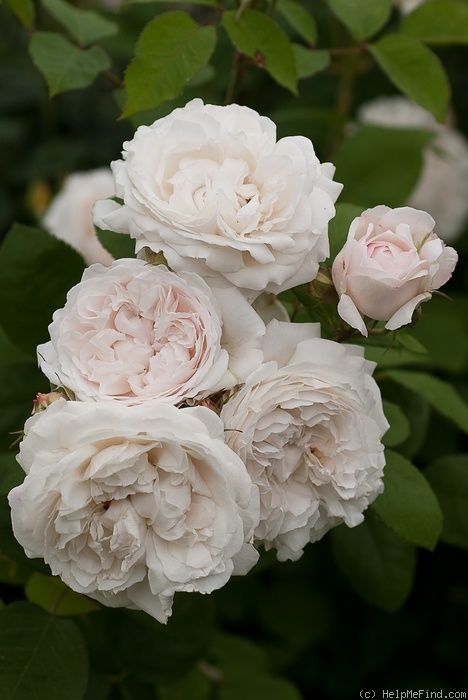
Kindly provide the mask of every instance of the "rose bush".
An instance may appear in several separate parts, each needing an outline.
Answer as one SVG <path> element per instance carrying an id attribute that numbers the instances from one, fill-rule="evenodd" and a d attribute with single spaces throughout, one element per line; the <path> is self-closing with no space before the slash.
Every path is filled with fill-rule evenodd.
<path id="1" fill-rule="evenodd" d="M 69 292 L 65 308 L 56 311 L 49 329 L 51 340 L 38 347 L 39 364 L 51 382 L 71 389 L 79 400 L 116 400 L 131 405 L 156 399 L 176 404 L 184 400 L 202 397 L 237 384 L 261 361 L 260 339 L 264 331 L 264 324 L 238 290 L 220 285 L 211 289 L 198 275 L 191 273 L 175 274 L 163 266 L 154 266 L 135 259 L 120 259 L 107 268 L 95 265 L 85 270 L 82 281 Z"/>
<path id="2" fill-rule="evenodd" d="M 366 211 L 352 222 L 345 245 L 334 260 L 332 270 L 333 280 L 339 296 L 338 311 L 343 320 L 366 336 L 368 332 L 363 316 L 376 320 L 385 321 L 385 329 L 394 330 L 411 322 L 414 312 L 421 303 L 430 299 L 433 291 L 438 289 L 450 279 L 458 258 L 456 251 L 444 244 L 434 231 L 435 223 L 433 218 L 425 212 L 406 207 L 392 209 L 383 205 Z"/>
<path id="3" fill-rule="evenodd" d="M 320 164 L 310 140 L 300 136 L 276 140 L 276 127 L 272 121 L 249 108 L 233 104 L 225 107 L 205 104 L 196 99 L 149 126 L 139 127 L 132 140 L 124 144 L 123 159 L 112 163 L 117 196 L 123 200 L 122 206 L 114 201 L 100 202 L 95 206 L 95 221 L 99 227 L 129 234 L 136 239 L 136 252 L 148 247 L 155 252 L 163 252 L 171 268 L 177 271 L 193 269 L 203 275 L 220 272 L 232 285 L 251 290 L 254 296 L 263 291 L 277 292 L 315 278 L 319 263 L 328 256 L 327 230 L 341 186 L 332 180 L 334 168 L 330 163 Z"/>
<path id="4" fill-rule="evenodd" d="M 30 557 L 43 557 L 55 575 L 59 575 L 73 590 L 86 594 L 111 607 L 124 606 L 142 609 L 161 622 L 167 622 L 175 590 L 208 593 L 224 585 L 233 573 L 245 573 L 259 557 L 249 540 L 258 520 L 258 494 L 241 460 L 224 444 L 222 423 L 211 410 L 202 407 L 183 409 L 156 403 L 131 408 L 115 404 L 75 402 L 60 399 L 27 422 L 18 459 L 26 474 L 23 484 L 9 492 L 14 534 Z"/>
<path id="5" fill-rule="evenodd" d="M 264 343 L 265 363 L 254 371 L 223 407 L 221 415 L 226 427 L 228 444 L 241 457 L 260 493 L 260 522 L 255 531 L 255 539 L 269 548 L 276 547 L 279 560 L 299 559 L 307 542 L 319 540 L 330 528 L 343 521 L 352 528 L 363 521 L 363 512 L 383 489 L 382 475 L 385 462 L 381 440 L 388 427 L 382 408 L 379 390 L 371 375 L 374 365 L 363 358 L 362 350 L 356 347 L 346 347 L 320 338 L 320 327 L 316 324 L 282 323 L 274 320 L 268 325 Z"/>

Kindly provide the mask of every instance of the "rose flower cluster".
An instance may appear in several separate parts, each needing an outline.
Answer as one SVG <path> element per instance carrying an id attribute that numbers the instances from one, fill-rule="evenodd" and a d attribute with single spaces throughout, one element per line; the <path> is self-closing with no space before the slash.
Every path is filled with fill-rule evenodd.
<path id="1" fill-rule="evenodd" d="M 363 512 L 383 489 L 384 452 L 381 440 L 388 427 L 372 368 L 360 347 L 321 338 L 318 323 L 292 323 L 273 295 L 313 280 L 329 253 L 328 227 L 341 186 L 333 181 L 334 166 L 319 163 L 310 140 L 299 136 L 277 140 L 274 123 L 246 107 L 205 105 L 198 99 L 149 126 L 141 126 L 112 167 L 115 197 L 95 204 L 95 225 L 135 238 L 138 257 L 89 266 L 49 325 L 50 341 L 38 347 L 38 361 L 54 390 L 26 423 L 18 459 L 27 476 L 9 495 L 15 536 L 30 557 L 42 557 L 69 587 L 108 605 L 140 609 L 165 623 L 176 591 L 209 593 L 223 586 L 233 574 L 246 574 L 257 561 L 260 547 L 276 549 L 279 561 L 299 559 L 305 546 L 342 522 L 351 528 L 363 521 Z M 434 234 L 434 221 L 422 211 L 377 207 L 353 222 L 346 245 L 333 263 L 333 276 L 339 297 L 338 311 L 350 333 L 368 333 L 369 319 L 384 321 L 390 330 L 411 321 L 413 311 L 450 277 L 457 255 Z"/>

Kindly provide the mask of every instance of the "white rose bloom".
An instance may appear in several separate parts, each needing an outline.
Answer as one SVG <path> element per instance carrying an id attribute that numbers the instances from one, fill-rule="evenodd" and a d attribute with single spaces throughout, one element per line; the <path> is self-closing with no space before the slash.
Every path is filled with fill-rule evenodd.
<path id="1" fill-rule="evenodd" d="M 241 456 L 260 492 L 260 522 L 255 531 L 255 539 L 269 548 L 276 547 L 279 560 L 299 559 L 306 543 L 318 540 L 332 527 L 342 522 L 353 528 L 363 520 L 362 513 L 383 489 L 384 449 L 380 439 L 389 427 L 383 413 L 379 390 L 371 375 L 374 365 L 363 358 L 363 349 L 356 346 L 346 346 L 319 338 L 319 324 L 300 324 L 272 321 L 267 328 L 264 345 L 265 361 L 223 407 L 221 417 L 225 423 L 227 444 Z"/>
<path id="2" fill-rule="evenodd" d="M 348 324 L 367 337 L 368 332 L 364 317 L 386 322 L 385 329 L 395 330 L 411 322 L 415 311 L 422 303 L 431 299 L 432 293 L 448 282 L 455 268 L 458 258 L 456 251 L 444 243 L 436 234 L 434 219 L 426 212 L 407 207 L 393 209 L 383 205 L 365 211 L 351 223 L 346 242 L 334 260 L 332 268 L 332 276 L 339 298 L 338 313 Z"/>
<path id="3" fill-rule="evenodd" d="M 95 206 L 95 221 L 100 227 L 129 234 L 136 239 L 136 252 L 147 246 L 156 252 L 163 251 L 171 268 L 177 271 L 191 269 L 203 274 L 221 273 L 231 284 L 248 290 L 277 292 L 314 279 L 320 262 L 328 256 L 328 223 L 335 213 L 334 203 L 342 187 L 333 181 L 334 167 L 329 163 L 321 164 L 315 154 L 311 141 L 301 136 L 276 139 L 276 127 L 271 120 L 246 107 L 235 105 L 224 106 L 205 105 L 199 98 L 150 125 L 138 128 L 133 139 L 124 144 L 123 159 L 112 163 L 117 195 L 123 200 L 123 206 L 112 201 L 100 202 Z"/>
<path id="4" fill-rule="evenodd" d="M 175 404 L 188 399 L 201 398 L 239 383 L 262 360 L 261 339 L 266 327 L 238 289 L 221 285 L 212 289 L 195 273 L 176 274 L 161 266 L 155 266 L 138 259 L 119 259 L 107 268 L 95 264 L 85 270 L 81 281 L 69 291 L 65 307 L 55 312 L 49 328 L 51 340 L 38 347 L 39 365 L 52 384 L 61 385 L 73 391 L 77 399 L 85 401 L 115 400 L 132 405 L 155 399 Z"/>
<path id="5" fill-rule="evenodd" d="M 423 165 L 419 180 L 407 203 L 409 206 L 429 212 L 436 219 L 439 236 L 449 242 L 462 234 L 468 221 L 468 198 L 466 194 L 468 190 L 468 142 L 462 134 L 449 126 L 438 123 L 430 113 L 402 96 L 380 98 L 362 107 L 357 115 L 360 122 L 395 128 L 413 128 L 431 131 L 435 135 L 425 149 Z"/>
<path id="6" fill-rule="evenodd" d="M 61 399 L 55 402 L 45 411 L 27 421 L 18 459 L 26 474 L 23 484 L 13 489 L 9 495 L 14 533 L 29 557 L 42 557 L 69 587 L 112 607 L 124 606 L 144 610 L 162 623 L 170 616 L 173 594 L 177 591 L 209 593 L 223 586 L 233 573 L 245 573 L 259 557 L 249 540 L 258 519 L 258 494 L 241 460 L 224 443 L 222 422 L 211 410 L 201 407 L 179 409 L 156 402 L 131 408 L 119 404 L 74 402 Z"/>
<path id="7" fill-rule="evenodd" d="M 112 255 L 103 247 L 97 237 L 93 222 L 92 209 L 97 200 L 114 196 L 114 183 L 111 171 L 107 167 L 87 172 L 79 172 L 68 176 L 65 180 L 62 188 L 53 200 L 42 220 L 43 227 L 57 238 L 65 242 L 75 249 L 84 259 L 88 265 L 98 262 L 108 266 L 113 260 Z"/>

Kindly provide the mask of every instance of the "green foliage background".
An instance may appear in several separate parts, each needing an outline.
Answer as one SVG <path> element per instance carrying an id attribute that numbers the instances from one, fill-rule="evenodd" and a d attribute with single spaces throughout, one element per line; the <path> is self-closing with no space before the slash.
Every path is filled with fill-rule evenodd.
<path id="1" fill-rule="evenodd" d="M 196 96 L 213 103 L 237 100 L 276 120 L 279 135 L 302 134 L 312 139 L 321 160 L 333 160 L 344 189 L 330 235 L 333 255 L 341 247 L 350 220 L 368 205 L 403 206 L 419 178 L 423 149 L 432 137 L 425 131 L 364 126 L 349 132 L 345 127 L 361 104 L 375 97 L 402 91 L 443 121 L 449 104 L 459 129 L 468 132 L 468 80 L 467 76 L 468 10 L 467 0 L 431 0 L 403 20 L 388 0 L 233 1 L 201 0 L 193 3 L 127 2 L 118 11 L 92 2 L 9 0 L 0 7 L 0 148 L 0 227 L 6 237 L 0 249 L 0 697 L 4 699 L 137 700 L 285 700 L 358 697 L 359 689 L 386 688 L 468 689 L 466 631 L 468 624 L 468 317 L 468 230 L 456 243 L 461 261 L 447 291 L 453 301 L 437 297 L 424 306 L 421 322 L 384 345 L 377 339 L 365 352 L 378 363 L 377 374 L 391 427 L 387 437 L 386 489 L 357 529 L 338 528 L 295 563 L 278 564 L 271 553 L 264 553 L 254 571 L 210 596 L 176 595 L 174 616 L 165 628 L 140 612 L 104 609 L 67 589 L 40 561 L 27 559 L 12 536 L 6 494 L 22 477 L 9 444 L 31 410 L 31 397 L 48 386 L 36 367 L 35 346 L 46 338 L 49 318 L 81 276 L 84 263 L 74 251 L 35 228 L 47 202 L 68 173 L 109 164 L 139 124 L 149 123 Z M 302 288 L 284 298 L 300 320 L 316 319 L 321 310 Z M 104 241 L 113 249 L 112 236 Z"/>

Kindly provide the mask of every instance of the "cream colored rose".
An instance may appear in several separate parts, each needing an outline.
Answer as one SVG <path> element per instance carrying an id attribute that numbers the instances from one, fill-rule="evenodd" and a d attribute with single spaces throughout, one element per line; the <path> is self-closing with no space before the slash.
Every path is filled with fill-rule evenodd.
<path id="1" fill-rule="evenodd" d="M 93 223 L 92 212 L 95 201 L 114 196 L 114 184 L 111 171 L 107 167 L 86 172 L 79 172 L 68 176 L 65 180 L 62 188 L 52 202 L 42 220 L 43 227 L 57 238 L 67 243 L 82 255 L 87 265 L 98 262 L 104 265 L 110 265 L 114 258 L 101 244 L 97 237 Z"/>
<path id="2" fill-rule="evenodd" d="M 332 180 L 334 168 L 331 164 L 320 164 L 309 139 L 300 136 L 276 139 L 276 128 L 273 122 L 247 107 L 236 105 L 222 106 L 206 105 L 197 99 L 150 125 L 140 127 L 132 140 L 124 144 L 123 159 L 112 163 L 117 195 L 123 200 L 123 206 L 111 201 L 97 203 L 95 210 L 95 221 L 100 227 L 129 234 L 136 239 L 137 252 L 146 246 L 157 252 L 162 250 L 172 270 L 196 270 L 204 277 L 214 272 L 222 274 L 230 284 L 258 293 L 262 291 L 277 292 L 314 279 L 319 264 L 328 254 L 328 223 L 335 213 L 334 203 L 342 187 Z"/>
<path id="3" fill-rule="evenodd" d="M 344 321 L 367 337 L 368 331 L 363 317 L 386 322 L 384 327 L 392 331 L 411 322 L 414 311 L 421 303 L 430 299 L 433 291 L 438 289 L 450 279 L 458 258 L 456 251 L 451 247 L 447 247 L 434 231 L 435 223 L 431 216 L 425 212 L 406 207 L 391 209 L 385 206 L 379 206 L 364 212 L 352 222 L 346 243 L 335 259 L 332 269 L 333 280 L 339 296 L 338 312 Z"/>
<path id="4" fill-rule="evenodd" d="M 438 234 L 444 241 L 452 241 L 462 234 L 468 221 L 468 142 L 464 135 L 448 124 L 439 124 L 429 112 L 402 96 L 381 97 L 361 107 L 357 116 L 360 122 L 395 128 L 412 128 L 430 131 L 433 136 L 423 150 L 423 164 L 418 181 L 407 202 L 409 206 L 426 211 L 437 221 Z"/>
<path id="5" fill-rule="evenodd" d="M 264 343 L 265 363 L 250 375 L 244 384 L 223 407 L 221 417 L 225 424 L 227 444 L 241 457 L 260 493 L 260 522 L 255 531 L 255 540 L 268 548 L 275 547 L 281 560 L 300 558 L 305 544 L 318 540 L 332 527 L 342 522 L 352 527 L 363 521 L 362 513 L 383 489 L 384 448 L 380 440 L 388 427 L 383 411 L 379 390 L 371 375 L 374 365 L 364 360 L 362 348 L 348 347 L 320 338 L 319 325 L 272 322 L 268 325 Z"/>
<path id="6" fill-rule="evenodd" d="M 163 623 L 170 616 L 173 595 L 177 591 L 209 593 L 225 584 L 233 573 L 246 573 L 259 556 L 250 542 L 252 530 L 258 522 L 258 494 L 241 460 L 224 443 L 222 421 L 208 408 L 177 408 L 156 402 L 131 408 L 120 404 L 72 402 L 61 399 L 27 422 L 18 460 L 27 474 L 23 483 L 9 493 L 14 533 L 29 557 L 42 557 L 69 587 L 112 607 L 124 606 L 141 609 Z"/>
<path id="7" fill-rule="evenodd" d="M 263 322 L 236 288 L 226 288 L 224 284 L 212 289 L 195 273 L 176 274 L 161 266 L 155 266 L 136 259 L 119 259 L 106 269 L 98 264 L 86 269 L 81 282 L 69 291 L 65 308 L 56 311 L 49 329 L 51 340 L 37 348 L 40 367 L 53 384 L 62 385 L 73 392 L 79 400 L 113 400 L 132 405 L 156 399 L 175 404 L 188 399 L 200 398 L 239 383 L 262 359 L 260 344 L 265 328 Z"/>

